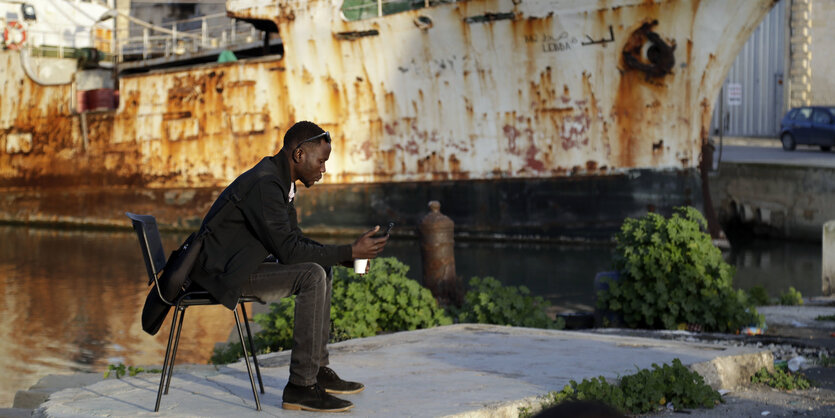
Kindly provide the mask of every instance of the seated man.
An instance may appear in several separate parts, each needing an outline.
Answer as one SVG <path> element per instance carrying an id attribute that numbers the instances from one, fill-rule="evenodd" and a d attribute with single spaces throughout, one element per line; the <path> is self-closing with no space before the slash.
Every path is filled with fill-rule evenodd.
<path id="1" fill-rule="evenodd" d="M 205 240 L 190 277 L 229 309 L 234 309 L 239 296 L 254 296 L 265 303 L 296 294 L 295 317 L 289 381 L 283 392 L 283 408 L 288 409 L 335 412 L 350 409 L 354 404 L 333 396 L 328 393 L 346 394 L 357 393 L 364 389 L 363 384 L 341 380 L 329 367 L 327 345 L 330 330 L 331 266 L 350 263 L 354 259 L 374 259 L 387 243 L 388 237 L 373 238 L 378 226 L 359 237 L 352 245 L 322 245 L 304 236 L 298 226 L 294 200 L 296 179 L 309 188 L 321 178 L 331 151 L 330 135 L 312 122 L 297 122 L 286 132 L 282 149 L 275 156 L 263 158 L 256 166 L 241 175 L 222 192 L 207 214 L 203 224 L 219 213 L 225 204 L 234 204 L 238 210 L 229 211 Z M 276 261 L 267 262 L 267 255 L 272 255 Z"/>

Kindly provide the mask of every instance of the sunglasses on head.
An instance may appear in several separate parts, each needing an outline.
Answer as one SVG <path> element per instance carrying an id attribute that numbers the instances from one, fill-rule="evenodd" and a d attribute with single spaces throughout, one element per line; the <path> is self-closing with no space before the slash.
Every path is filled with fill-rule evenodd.
<path id="1" fill-rule="evenodd" d="M 295 148 L 294 151 L 299 149 L 302 145 L 308 142 L 316 141 L 324 137 L 324 141 L 328 144 L 332 143 L 331 142 L 331 138 L 330 135 L 328 131 L 326 131 L 322 133 L 317 135 L 310 138 L 305 139 L 299 142 Z"/>

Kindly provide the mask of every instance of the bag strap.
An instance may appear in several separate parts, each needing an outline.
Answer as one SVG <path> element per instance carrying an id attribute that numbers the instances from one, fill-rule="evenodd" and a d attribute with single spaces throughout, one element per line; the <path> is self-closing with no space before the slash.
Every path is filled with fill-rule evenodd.
<path id="1" fill-rule="evenodd" d="M 237 208 L 237 203 L 241 201 L 241 198 L 235 193 L 231 193 L 223 203 L 223 205 L 219 211 L 208 221 L 201 227 L 201 233 L 209 233 L 224 219 L 232 212 L 232 209 Z M 205 227 L 206 231 L 202 231 Z"/>
<path id="2" fill-rule="evenodd" d="M 237 208 L 238 203 L 243 200 L 236 190 L 231 192 L 227 197 L 221 208 L 215 216 L 214 216 L 201 227 L 201 232 L 204 227 L 208 230 L 202 233 L 211 233 L 215 226 L 219 224 L 232 210 L 232 208 Z M 250 183 L 245 185 L 246 189 L 244 196 L 249 194 L 253 188 L 257 185 L 260 180 L 271 175 L 271 173 L 262 170 L 252 179 Z"/>

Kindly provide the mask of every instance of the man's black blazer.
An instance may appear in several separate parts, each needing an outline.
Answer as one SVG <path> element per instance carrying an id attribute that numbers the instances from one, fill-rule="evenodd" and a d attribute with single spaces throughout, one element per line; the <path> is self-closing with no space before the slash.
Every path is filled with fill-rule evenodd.
<path id="1" fill-rule="evenodd" d="M 306 262 L 316 262 L 326 268 L 352 259 L 351 245 L 323 245 L 305 237 L 298 226 L 296 212 L 293 201 L 288 195 L 292 186 L 287 155 L 282 151 L 272 157 L 266 157 L 251 169 L 242 174 L 223 191 L 214 203 L 204 219 L 203 224 L 216 215 L 226 202 L 236 205 L 238 209 L 230 212 L 211 232 L 205 240 L 190 277 L 226 307 L 233 310 L 241 293 L 241 288 L 249 277 L 270 253 L 282 264 L 291 264 Z"/>

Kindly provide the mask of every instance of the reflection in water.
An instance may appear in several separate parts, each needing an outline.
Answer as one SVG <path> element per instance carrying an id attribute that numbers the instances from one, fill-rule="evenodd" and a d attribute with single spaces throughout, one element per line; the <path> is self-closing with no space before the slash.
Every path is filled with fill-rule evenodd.
<path id="1" fill-rule="evenodd" d="M 456 268 L 458 276 L 468 279 L 473 276 L 493 276 L 507 285 L 526 285 L 533 294 L 543 296 L 560 309 L 593 310 L 594 304 L 593 278 L 597 272 L 611 270 L 613 246 L 591 245 L 519 244 L 467 243 L 458 242 L 455 246 Z M 747 290 L 756 285 L 763 286 L 773 298 L 787 291 L 789 286 L 795 287 L 805 297 L 821 295 L 821 244 L 786 241 L 753 241 L 739 244 L 723 254 L 727 262 L 738 270 L 733 283 L 736 288 Z M 395 241 L 384 250 L 383 256 L 394 255 L 412 265 L 411 277 L 418 279 L 422 277 L 420 262 L 419 244 L 415 241 Z"/>
<path id="2" fill-rule="evenodd" d="M 777 297 L 791 286 L 800 291 L 804 297 L 821 295 L 822 257 L 822 246 L 818 243 L 780 241 L 775 240 L 763 240 L 741 243 L 732 250 L 727 258 L 729 263 L 735 266 L 738 271 L 734 282 L 735 286 L 747 290 L 754 286 L 759 285 L 764 287 L 771 297 Z"/>
<path id="3" fill-rule="evenodd" d="M 167 338 L 167 324 L 155 338 L 142 332 L 140 321 L 141 309 L 148 290 L 146 276 L 136 236 L 129 232 L 72 232 L 4 226 L 0 228 L 0 294 L 4 298 L 0 310 L 0 374 L 4 377 L 0 383 L 0 407 L 10 406 L 17 390 L 26 389 L 46 374 L 79 371 L 104 371 L 109 363 L 123 362 L 128 365 L 161 365 Z M 178 359 L 183 362 L 207 363 L 215 342 L 226 340 L 235 320 L 223 307 L 203 307 L 190 310 L 186 317 Z M 165 236 L 165 248 L 172 248 L 182 236 Z"/>
<path id="4" fill-rule="evenodd" d="M 610 269 L 612 247 L 600 245 L 572 245 L 513 243 L 457 242 L 455 246 L 456 272 L 466 283 L 474 276 L 481 277 L 492 276 L 506 285 L 525 286 L 535 295 L 543 296 L 553 304 L 563 309 L 592 310 L 594 301 L 592 281 L 597 271 Z M 420 281 L 422 277 L 419 243 L 415 241 L 394 241 L 383 251 L 382 256 L 394 256 L 411 266 L 410 277 Z"/>
<path id="5" fill-rule="evenodd" d="M 28 388 L 44 375 L 82 371 L 104 372 L 108 364 L 121 362 L 130 365 L 158 365 L 162 362 L 169 324 L 155 337 L 144 334 L 140 324 L 141 310 L 147 291 L 145 271 L 136 237 L 132 232 L 62 231 L 5 226 L 0 226 L 0 294 L 4 298 L 0 310 L 0 377 L 0 407 L 11 406 L 15 391 Z M 457 274 L 463 278 L 493 276 L 505 284 L 527 286 L 533 294 L 544 296 L 561 309 L 591 310 L 594 302 L 592 279 L 596 272 L 611 269 L 611 246 L 598 246 L 469 242 L 458 242 L 455 248 Z M 733 250 L 725 256 L 738 270 L 735 286 L 747 289 L 760 283 L 775 297 L 792 285 L 806 296 L 820 295 L 821 245 L 775 242 L 756 242 Z M 178 362 L 207 363 L 216 342 L 226 341 L 235 324 L 232 315 L 223 306 L 192 308 L 186 318 Z M 411 266 L 409 276 L 420 281 L 421 275 L 419 243 L 415 240 L 393 240 L 381 256 L 394 256 Z M 163 236 L 165 248 L 171 249 L 184 238 L 184 234 L 167 234 Z M 320 241 L 347 242 L 343 239 L 320 239 Z"/>

